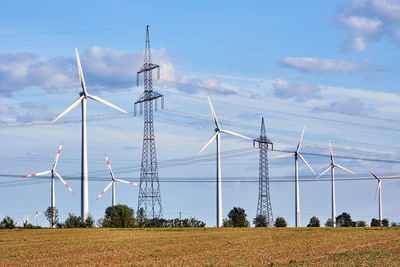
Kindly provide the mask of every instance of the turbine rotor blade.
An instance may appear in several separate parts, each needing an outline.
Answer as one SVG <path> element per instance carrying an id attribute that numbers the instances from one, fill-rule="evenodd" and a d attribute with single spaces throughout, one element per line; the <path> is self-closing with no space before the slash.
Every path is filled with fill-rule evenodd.
<path id="1" fill-rule="evenodd" d="M 383 180 L 386 179 L 390 179 L 398 177 L 400 177 L 400 175 L 394 175 L 392 176 L 387 177 L 381 179 Z"/>
<path id="2" fill-rule="evenodd" d="M 49 124 L 53 124 L 55 122 L 70 111 L 80 103 L 81 101 L 85 96 L 81 96 L 76 100 L 59 115 Z"/>
<path id="3" fill-rule="evenodd" d="M 305 159 L 299 154 L 297 154 L 300 158 L 307 166 L 315 175 L 316 173 L 315 172 Z"/>
<path id="4" fill-rule="evenodd" d="M 114 181 L 115 176 L 114 178 L 114 174 L 111 167 L 107 156 L 105 152 L 104 156 L 105 154 L 105 157 L 107 165 L 108 168 L 111 176 Z"/>
<path id="5" fill-rule="evenodd" d="M 214 134 L 209 140 L 203 147 L 199 152 L 198 154 L 200 154 L 211 142 L 215 139 L 218 134 L 220 134 L 220 131 L 215 132 Z"/>
<path id="6" fill-rule="evenodd" d="M 57 154 L 55 158 L 53 166 L 53 170 L 55 170 L 60 154 L 63 144 L 63 142 L 62 140 L 58 150 Z"/>
<path id="7" fill-rule="evenodd" d="M 96 199 L 97 200 L 108 190 L 113 183 L 115 181 L 111 181 L 106 187 L 100 194 Z"/>
<path id="8" fill-rule="evenodd" d="M 115 181 L 122 182 L 123 183 L 135 185 L 140 187 L 140 185 L 133 182 L 128 181 L 121 179 L 115 179 Z"/>
<path id="9" fill-rule="evenodd" d="M 304 132 L 306 127 L 304 126 L 301 134 L 299 142 L 297 148 L 296 152 L 298 153 L 300 149 L 301 144 L 303 139 Z"/>
<path id="10" fill-rule="evenodd" d="M 226 130 L 221 130 L 223 129 L 219 130 L 224 133 L 236 136 L 250 140 L 252 140 L 252 139 L 246 136 L 230 131 Z"/>
<path id="11" fill-rule="evenodd" d="M 33 177 L 35 176 L 39 176 L 46 175 L 51 173 L 51 170 L 47 171 L 46 171 L 33 174 L 30 174 L 26 176 L 23 176 L 23 178 Z"/>
<path id="12" fill-rule="evenodd" d="M 217 128 L 220 129 L 220 128 L 216 115 L 214 110 L 209 96 L 208 95 L 208 100 L 212 114 L 213 118 Z"/>
<path id="13" fill-rule="evenodd" d="M 115 109 L 120 111 L 124 113 L 128 113 L 128 112 L 109 102 L 96 96 L 87 94 L 87 98 L 88 97 L 92 99 L 108 106 Z"/>
<path id="14" fill-rule="evenodd" d="M 295 152 L 291 152 L 293 153 L 290 153 L 282 155 L 272 157 L 271 159 L 274 159 L 283 158 L 295 155 Z"/>
<path id="15" fill-rule="evenodd" d="M 330 165 L 330 166 L 315 178 L 316 179 L 317 179 L 327 172 L 327 171 L 333 167 L 333 165 Z"/>
<path id="16" fill-rule="evenodd" d="M 334 165 L 339 168 L 352 174 L 355 175 L 356 173 L 340 165 L 336 164 Z"/>
<path id="17" fill-rule="evenodd" d="M 80 61 L 77 48 L 75 48 L 77 64 L 78 65 L 78 69 L 79 75 L 81 86 L 86 96 L 87 92 L 86 88 L 83 74 Z"/>
<path id="18" fill-rule="evenodd" d="M 379 179 L 371 169 L 367 168 L 370 173 L 379 181 L 380 181 L 380 177 Z"/>
<path id="19" fill-rule="evenodd" d="M 75 194 L 70 187 L 69 185 L 68 187 L 68 185 L 58 173 L 54 171 L 54 172 L 56 175 L 67 188 L 74 196 Z"/>
<path id="20" fill-rule="evenodd" d="M 334 164 L 334 160 L 331 144 L 329 140 L 329 148 L 331 160 L 332 164 Z"/>

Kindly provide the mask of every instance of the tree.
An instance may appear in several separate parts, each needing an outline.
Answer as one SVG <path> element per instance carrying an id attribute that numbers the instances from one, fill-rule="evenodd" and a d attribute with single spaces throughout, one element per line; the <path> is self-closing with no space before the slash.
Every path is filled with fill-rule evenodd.
<path id="1" fill-rule="evenodd" d="M 373 227 L 377 227 L 381 226 L 380 221 L 378 219 L 374 218 L 371 220 L 371 222 L 370 226 Z"/>
<path id="2" fill-rule="evenodd" d="M 389 220 L 386 218 L 382 220 L 381 225 L 384 227 L 388 227 L 389 225 Z"/>
<path id="3" fill-rule="evenodd" d="M 391 222 L 391 227 L 397 227 L 399 224 L 395 222 Z"/>
<path id="4" fill-rule="evenodd" d="M 336 217 L 337 226 L 340 227 L 352 227 L 356 225 L 356 222 L 353 222 L 349 213 L 343 212 L 342 214 Z"/>
<path id="5" fill-rule="evenodd" d="M 16 224 L 12 218 L 8 216 L 4 217 L 0 224 L 0 228 L 7 229 L 14 229 L 16 225 Z"/>
<path id="6" fill-rule="evenodd" d="M 274 223 L 274 226 L 277 227 L 287 227 L 287 223 L 285 219 L 282 217 L 277 217 Z"/>
<path id="7" fill-rule="evenodd" d="M 95 224 L 95 220 L 92 215 L 88 214 L 87 218 L 86 218 L 84 227 L 87 228 L 93 228 Z"/>
<path id="8" fill-rule="evenodd" d="M 55 206 L 54 208 L 50 206 L 49 206 L 45 212 L 45 215 L 50 224 L 51 227 L 53 227 L 57 224 L 59 220 L 58 210 Z M 53 220 L 53 216 L 54 218 L 54 223 Z"/>
<path id="9" fill-rule="evenodd" d="M 128 207 L 127 205 L 123 205 L 119 204 L 120 205 L 112 206 L 108 207 L 105 212 L 105 216 L 103 220 L 102 227 L 126 228 L 135 227 L 136 225 L 136 221 L 134 217 L 134 213 L 133 209 Z"/>
<path id="10" fill-rule="evenodd" d="M 359 227 L 366 227 L 366 222 L 362 220 L 358 221 L 357 220 L 356 226 Z"/>
<path id="11" fill-rule="evenodd" d="M 313 216 L 310 220 L 309 225 L 308 223 L 307 227 L 320 227 L 320 223 L 319 219 L 315 216 Z"/>
<path id="12" fill-rule="evenodd" d="M 250 224 L 246 217 L 248 217 L 247 216 L 244 209 L 239 207 L 234 207 L 228 214 L 228 218 L 232 220 L 232 226 L 235 227 L 249 227 L 250 225 Z"/>
<path id="13" fill-rule="evenodd" d="M 223 227 L 232 227 L 233 225 L 232 219 L 223 219 Z"/>
<path id="14" fill-rule="evenodd" d="M 331 218 L 330 218 L 326 221 L 325 226 L 326 227 L 333 227 L 333 222 Z"/>
<path id="15" fill-rule="evenodd" d="M 145 212 L 144 208 L 140 208 L 137 212 L 137 218 L 138 226 L 140 227 L 144 227 L 145 225 L 146 219 Z"/>
<path id="16" fill-rule="evenodd" d="M 267 217 L 264 215 L 257 215 L 255 219 L 254 217 L 253 223 L 255 226 L 256 227 L 267 227 L 269 226 L 267 221 Z"/>

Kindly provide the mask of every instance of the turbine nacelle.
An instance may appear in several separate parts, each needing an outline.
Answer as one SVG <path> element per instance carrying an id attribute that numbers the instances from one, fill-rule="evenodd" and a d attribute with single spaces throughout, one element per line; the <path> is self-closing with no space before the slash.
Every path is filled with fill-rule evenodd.
<path id="1" fill-rule="evenodd" d="M 300 153 L 300 148 L 302 143 L 304 132 L 306 127 L 304 126 L 301 134 L 300 139 L 297 146 L 296 151 L 286 154 L 273 157 L 272 157 L 273 159 L 289 157 L 291 156 L 295 156 L 295 160 L 297 157 L 301 159 L 306 166 L 315 174 L 316 174 L 312 167 L 310 165 L 304 158 Z"/>
<path id="2" fill-rule="evenodd" d="M 80 97 L 76 100 L 68 107 L 57 117 L 50 123 L 52 124 L 65 115 L 74 108 L 85 99 L 89 98 L 96 101 L 115 109 L 120 111 L 124 113 L 128 113 L 126 111 L 111 103 L 105 100 L 93 95 L 88 94 L 87 91 L 84 78 L 82 69 L 77 49 L 75 49 L 79 76 L 82 90 L 79 94 Z"/>

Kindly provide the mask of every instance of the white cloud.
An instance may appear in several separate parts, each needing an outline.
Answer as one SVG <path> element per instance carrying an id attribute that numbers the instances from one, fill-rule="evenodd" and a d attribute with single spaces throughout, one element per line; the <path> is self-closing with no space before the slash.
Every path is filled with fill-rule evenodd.
<path id="1" fill-rule="evenodd" d="M 7 104 L 1 104 L 0 107 L 0 114 L 3 115 L 7 115 L 14 114 L 15 112 L 15 108 Z"/>
<path id="2" fill-rule="evenodd" d="M 396 30 L 399 26 L 400 20 L 400 0 L 351 0 L 343 7 L 338 15 L 338 22 L 346 28 L 351 29 L 351 34 L 345 41 L 345 47 L 349 46 L 350 50 L 357 52 L 363 52 L 366 48 L 368 43 L 376 42 L 383 36 L 387 36 L 397 45 L 399 40 L 394 37 Z"/>
<path id="3" fill-rule="evenodd" d="M 312 84 L 301 82 L 289 82 L 281 79 L 277 79 L 273 84 L 274 92 L 275 96 L 282 98 L 293 98 L 300 101 L 308 99 L 316 98 L 320 98 L 320 88 L 317 86 Z"/>
<path id="4" fill-rule="evenodd" d="M 282 60 L 282 64 L 289 67 L 296 69 L 300 71 L 309 72 L 336 72 L 347 73 L 353 71 L 357 69 L 357 64 L 352 62 L 341 61 L 328 59 L 308 58 L 304 57 L 298 58 L 291 57 L 287 57 Z"/>
<path id="5" fill-rule="evenodd" d="M 350 114 L 368 114 L 374 111 L 375 109 L 374 107 L 368 106 L 363 102 L 362 102 L 358 99 L 350 97 L 349 98 L 342 100 L 338 101 L 334 101 L 328 104 L 329 105 L 318 106 L 314 108 L 313 107 L 313 111 L 318 112 L 342 112 Z"/>
<path id="6" fill-rule="evenodd" d="M 355 16 L 348 16 L 350 17 L 345 17 L 341 18 L 342 23 L 343 23 L 351 28 L 356 32 L 360 34 L 374 34 L 378 33 L 382 24 L 383 23 L 379 20 L 375 19 L 369 19 L 365 17 Z"/>
<path id="7" fill-rule="evenodd" d="M 372 0 L 372 9 L 383 18 L 395 21 L 400 22 L 400 1 L 398 0 Z"/>

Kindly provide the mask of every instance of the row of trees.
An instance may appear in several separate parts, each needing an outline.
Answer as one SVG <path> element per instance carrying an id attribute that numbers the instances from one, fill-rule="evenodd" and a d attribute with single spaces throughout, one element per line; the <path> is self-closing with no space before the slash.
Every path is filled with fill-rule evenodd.
<path id="1" fill-rule="evenodd" d="M 139 227 L 144 228 L 155 227 L 153 228 L 169 227 L 205 227 L 205 223 L 194 218 L 179 219 L 179 218 L 172 219 L 156 218 L 152 219 L 146 218 L 144 209 L 142 207 L 137 213 L 137 217 L 135 218 L 133 209 L 125 205 L 117 205 L 106 209 L 104 218 L 97 220 L 97 227 L 128 228 Z M 93 217 L 89 215 L 87 219 L 82 223 L 81 217 L 70 213 L 68 214 L 68 218 L 63 222 L 59 222 L 58 210 L 50 207 L 46 210 L 45 215 L 50 224 L 54 215 L 55 226 L 58 228 L 90 228 L 95 227 L 95 221 Z M 223 227 L 249 227 L 250 223 L 247 219 L 247 215 L 244 209 L 239 207 L 234 207 L 228 214 L 228 218 L 223 220 Z M 336 217 L 336 223 L 338 227 L 367 227 L 366 221 L 353 221 L 349 213 L 345 212 Z M 260 215 L 253 219 L 254 227 L 268 227 L 269 225 L 266 216 Z M 13 219 L 7 216 L 0 223 L 0 228 L 12 229 L 17 226 Z M 389 219 L 378 220 L 373 218 L 370 224 L 371 228 L 379 226 L 389 227 Z M 287 227 L 287 223 L 284 217 L 277 217 L 273 224 L 276 227 Z M 320 220 L 314 215 L 310 220 L 307 227 L 320 227 Z M 22 227 L 27 229 L 38 228 L 42 228 L 39 226 L 34 226 L 25 220 Z M 325 224 L 326 227 L 333 227 L 333 222 L 329 218 Z M 391 226 L 400 226 L 400 224 L 392 222 Z"/>
<path id="2" fill-rule="evenodd" d="M 239 207 L 234 207 L 228 214 L 228 218 L 223 220 L 223 227 L 249 227 L 250 225 L 245 210 Z M 336 223 L 338 227 L 366 227 L 367 223 L 361 220 L 359 221 L 353 221 L 349 213 L 344 212 L 340 215 L 336 217 Z M 257 227 L 268 227 L 269 223 L 265 215 L 260 215 L 253 219 L 253 224 Z M 389 220 L 384 218 L 381 222 L 373 217 L 370 224 L 371 227 L 376 227 L 380 226 L 387 227 L 389 226 Z M 287 227 L 287 221 L 282 217 L 277 217 L 273 224 L 276 227 Z M 314 215 L 310 220 L 307 227 L 320 227 L 320 220 Z M 324 226 L 328 227 L 333 227 L 332 219 L 328 219 Z M 391 226 L 400 226 L 398 223 L 392 222 Z"/>
<path id="3" fill-rule="evenodd" d="M 112 207 L 108 207 L 105 212 L 105 216 L 97 221 L 97 226 L 100 227 L 126 228 L 141 227 L 145 228 L 148 227 L 155 227 L 159 228 L 164 227 L 205 227 L 206 223 L 191 217 L 192 218 L 178 219 L 179 218 L 171 219 L 158 218 L 150 219 L 146 218 L 144 208 L 140 209 L 137 214 L 137 219 L 135 218 L 133 209 L 125 205 L 117 205 Z M 83 223 L 80 216 L 76 216 L 73 214 L 69 213 L 67 218 L 64 222 L 60 222 L 57 208 L 50 207 L 46 210 L 45 215 L 51 226 L 54 217 L 54 224 L 56 228 L 90 228 L 95 227 L 95 221 L 93 217 L 89 215 Z M 0 228 L 14 229 L 17 226 L 13 219 L 9 217 L 5 217 L 0 223 Z M 34 226 L 25 221 L 22 227 L 27 229 L 36 228 L 42 228 L 39 226 Z"/>

